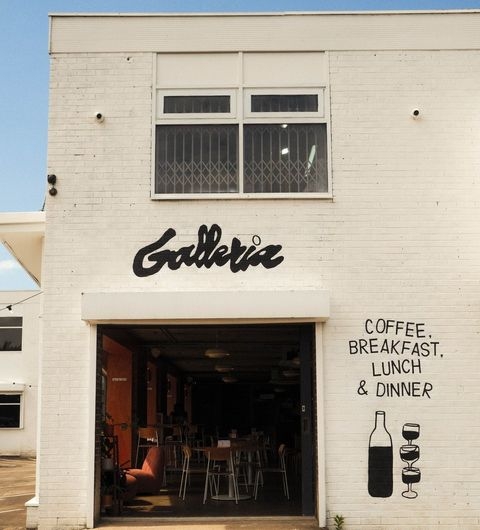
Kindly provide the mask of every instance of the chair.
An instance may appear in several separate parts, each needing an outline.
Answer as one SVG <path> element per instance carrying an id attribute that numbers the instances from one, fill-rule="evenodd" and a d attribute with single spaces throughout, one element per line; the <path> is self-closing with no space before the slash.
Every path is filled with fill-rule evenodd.
<path id="1" fill-rule="evenodd" d="M 204 467 L 190 467 L 190 461 L 192 456 L 192 452 L 191 447 L 187 445 L 183 445 L 182 450 L 183 458 L 182 473 L 179 491 L 179 498 L 185 499 L 187 484 L 190 480 L 190 474 L 205 474 L 206 470 Z"/>
<path id="2" fill-rule="evenodd" d="M 158 493 L 162 485 L 164 472 L 164 454 L 163 447 L 153 446 L 149 448 L 141 469 L 135 468 L 126 470 L 128 485 L 128 475 L 136 478 L 136 494 L 142 494 L 147 493 L 154 494 Z"/>
<path id="3" fill-rule="evenodd" d="M 167 436 L 165 440 L 165 460 L 164 483 L 166 486 L 167 482 L 167 478 L 168 474 L 182 471 L 182 461 L 180 457 L 182 456 L 182 438 L 176 439 L 178 437 L 176 436 Z"/>
<path id="4" fill-rule="evenodd" d="M 208 449 L 208 454 L 203 503 L 205 504 L 208 492 L 210 486 L 210 494 L 215 488 L 215 496 L 211 497 L 219 499 L 219 486 L 220 478 L 225 477 L 229 479 L 229 493 L 224 498 L 235 500 L 238 505 L 239 493 L 232 453 L 230 447 L 212 447 Z"/>
<path id="5" fill-rule="evenodd" d="M 258 467 L 260 464 L 260 456 L 257 442 L 252 440 L 241 440 L 231 439 L 231 447 L 234 452 L 234 461 L 236 470 L 237 484 L 243 484 L 246 492 L 248 493 L 249 486 L 254 484 L 253 473 L 253 469 Z"/>
<path id="6" fill-rule="evenodd" d="M 159 438 L 157 429 L 154 427 L 139 427 L 137 433 L 137 442 L 135 462 L 135 467 L 138 468 L 139 466 L 139 461 L 140 451 L 144 451 L 154 446 L 159 447 Z"/>
<path id="7" fill-rule="evenodd" d="M 280 473 L 282 476 L 284 493 L 287 499 L 289 499 L 289 494 L 287 474 L 286 466 L 285 461 L 285 456 L 286 448 L 285 444 L 280 444 L 278 451 L 278 466 L 276 467 L 259 466 L 256 471 L 254 489 L 254 496 L 256 501 L 258 492 L 258 486 L 260 478 L 261 476 L 262 480 L 262 486 L 263 484 L 263 473 L 271 473 L 275 474 Z"/>

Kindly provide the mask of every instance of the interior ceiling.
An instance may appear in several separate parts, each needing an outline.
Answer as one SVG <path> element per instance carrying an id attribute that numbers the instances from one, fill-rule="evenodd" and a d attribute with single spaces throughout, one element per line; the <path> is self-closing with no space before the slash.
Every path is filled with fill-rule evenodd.
<path id="1" fill-rule="evenodd" d="M 193 382 L 221 382 L 223 375 L 231 375 L 241 383 L 270 383 L 274 385 L 286 385 L 298 383 L 299 366 L 298 361 L 301 324 L 264 325 L 225 325 L 221 326 L 203 325 L 199 326 L 177 325 L 158 325 L 107 326 L 103 331 L 118 342 L 144 352 L 166 363 L 182 373 Z M 230 355 L 223 359 L 209 359 L 204 355 L 207 348 L 224 348 Z M 215 371 L 218 366 L 228 367 L 233 370 L 227 374 Z"/>

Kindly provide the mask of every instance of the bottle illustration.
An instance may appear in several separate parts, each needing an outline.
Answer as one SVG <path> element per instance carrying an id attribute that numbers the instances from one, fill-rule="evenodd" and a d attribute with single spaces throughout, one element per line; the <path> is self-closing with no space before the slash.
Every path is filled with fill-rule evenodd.
<path id="1" fill-rule="evenodd" d="M 393 455 L 392 438 L 386 427 L 385 416 L 385 411 L 376 411 L 375 416 L 375 426 L 370 436 L 369 441 L 368 474 L 368 490 L 371 497 L 391 497 L 393 490 Z"/>

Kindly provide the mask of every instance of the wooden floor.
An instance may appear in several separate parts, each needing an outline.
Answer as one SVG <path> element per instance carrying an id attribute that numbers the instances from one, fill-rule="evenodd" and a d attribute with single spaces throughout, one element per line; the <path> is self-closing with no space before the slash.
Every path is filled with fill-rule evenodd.
<path id="1" fill-rule="evenodd" d="M 203 500 L 204 477 L 200 475 L 191 477 L 191 482 L 188 486 L 185 501 L 178 497 L 180 474 L 168 476 L 167 486 L 161 490 L 159 495 L 138 496 L 124 505 L 121 516 L 126 518 L 131 517 L 191 517 L 198 518 L 233 517 L 237 518 L 252 517 L 285 516 L 301 516 L 301 502 L 300 477 L 289 478 L 290 500 L 287 500 L 283 492 L 282 481 L 280 475 L 265 475 L 264 486 L 259 488 L 257 500 L 253 499 L 253 487 L 249 487 L 247 492 L 244 486 L 240 486 L 240 493 L 249 495 L 249 499 L 241 500 L 237 504 L 233 501 L 219 501 L 208 498 L 204 505 Z M 227 484 L 224 484 L 222 489 L 227 491 Z"/>

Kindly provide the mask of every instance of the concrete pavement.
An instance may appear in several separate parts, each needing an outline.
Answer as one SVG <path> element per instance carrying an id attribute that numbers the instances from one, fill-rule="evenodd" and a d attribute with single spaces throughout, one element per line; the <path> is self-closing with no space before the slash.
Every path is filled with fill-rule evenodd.
<path id="1" fill-rule="evenodd" d="M 198 521 L 175 519 L 153 519 L 149 520 L 129 518 L 104 519 L 96 528 L 107 530 L 124 530 L 128 528 L 138 530 L 150 530 L 154 527 L 159 530 L 319 530 L 314 520 L 305 518 L 292 517 L 287 519 L 263 518 L 259 520 L 254 518 L 232 519 L 203 519 Z M 0 457 L 0 530 L 25 530 L 26 514 L 25 502 L 32 498 L 35 492 L 35 458 Z"/>
<path id="2" fill-rule="evenodd" d="M 0 530 L 25 530 L 26 514 L 25 502 L 32 498 L 35 492 L 35 459 L 28 458 L 6 457 L 0 457 Z"/>

